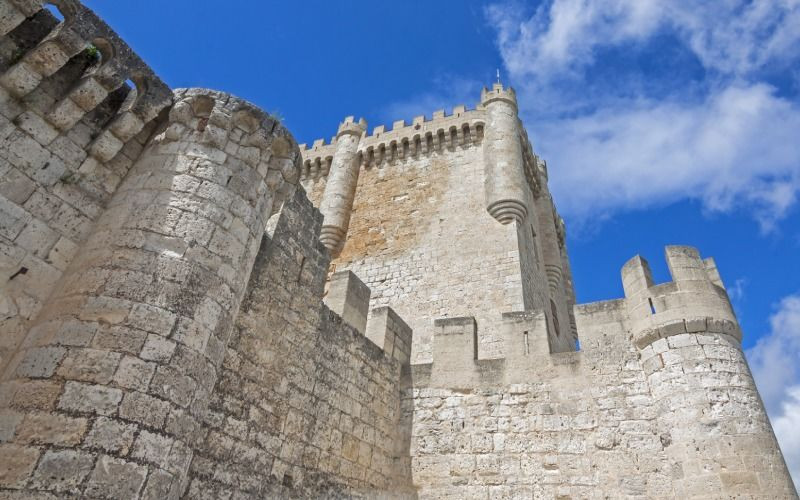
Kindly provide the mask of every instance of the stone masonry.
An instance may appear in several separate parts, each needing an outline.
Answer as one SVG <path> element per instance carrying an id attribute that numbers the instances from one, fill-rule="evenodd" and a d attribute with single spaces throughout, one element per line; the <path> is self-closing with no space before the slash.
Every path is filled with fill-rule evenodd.
<path id="1" fill-rule="evenodd" d="M 576 306 L 566 243 L 566 230 L 548 190 L 548 166 L 536 153 L 518 116 L 515 91 L 498 84 L 483 91 L 474 110 L 463 106 L 368 131 L 364 119 L 344 118 L 333 139 L 300 146 L 278 120 L 240 98 L 208 89 L 169 89 L 111 28 L 78 1 L 0 0 L 0 498 L 770 498 L 798 498 L 741 349 L 741 332 L 715 263 L 691 247 L 669 246 L 665 251 L 673 281 L 654 284 L 647 262 L 637 255 L 622 267 L 624 298 Z"/>

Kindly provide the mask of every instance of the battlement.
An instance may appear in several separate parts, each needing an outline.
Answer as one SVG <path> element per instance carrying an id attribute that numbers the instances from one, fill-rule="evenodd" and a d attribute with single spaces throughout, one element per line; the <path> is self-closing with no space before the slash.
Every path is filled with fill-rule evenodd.
<path id="1" fill-rule="evenodd" d="M 94 161 L 105 162 L 112 160 L 120 150 L 165 108 L 172 102 L 172 92 L 114 31 L 91 11 L 78 2 L 67 0 L 57 2 L 64 21 L 58 22 L 44 7 L 44 2 L 36 0 L 17 0 L 4 3 L 6 9 L 0 31 L 15 46 L 0 64 L 3 71 L 0 80 L 3 93 L 30 104 L 29 111 L 17 106 L 18 113 L 8 116 L 35 133 L 35 138 L 45 146 L 63 131 L 69 131 L 87 116 L 99 127 L 85 148 Z M 81 167 L 84 172 L 93 167 L 86 165 Z"/>
<path id="2" fill-rule="evenodd" d="M 339 126 L 337 133 L 337 138 L 344 134 L 353 134 L 357 136 L 361 136 L 365 132 L 367 128 L 367 124 L 366 120 L 362 117 L 356 122 L 353 116 L 348 116 Z"/>
<path id="3" fill-rule="evenodd" d="M 373 309 L 370 315 L 369 306 L 371 291 L 352 271 L 344 271 L 332 274 L 326 284 L 325 304 L 344 321 L 382 350 L 389 359 L 394 359 L 403 364 L 408 364 L 410 358 L 412 335 L 412 330 L 391 307 L 385 306 Z"/>
<path id="4" fill-rule="evenodd" d="M 479 338 L 482 328 L 490 328 L 487 324 L 479 325 L 473 316 L 440 318 L 434 321 L 431 362 L 413 365 L 416 385 L 425 386 L 459 388 L 490 386 L 525 382 L 544 366 L 562 367 L 579 362 L 581 354 L 575 350 L 574 340 L 567 338 L 567 332 L 554 332 L 550 318 L 544 310 L 529 310 L 502 313 L 491 327 L 499 331 L 503 346 L 503 356 L 483 360 L 479 352 Z"/>
<path id="5" fill-rule="evenodd" d="M 512 105 L 516 111 L 517 105 L 516 93 L 512 87 L 504 88 L 502 84 L 498 82 L 493 85 L 491 90 L 485 87 L 482 89 L 481 96 L 481 103 L 484 107 L 495 101 L 502 101 Z"/>
<path id="6" fill-rule="evenodd" d="M 702 260 L 697 249 L 685 246 L 668 246 L 665 250 L 667 264 L 672 278 L 671 282 L 655 285 L 647 261 L 640 256 L 635 256 L 624 265 L 621 272 L 627 307 L 635 344 L 641 348 L 660 338 L 687 332 L 710 331 L 725 333 L 741 341 L 741 333 L 734 313 L 713 259 Z"/>
<path id="7" fill-rule="evenodd" d="M 479 105 L 475 109 L 469 110 L 462 104 L 453 108 L 452 113 L 448 115 L 442 110 L 435 111 L 430 118 L 423 116 L 416 116 L 409 125 L 403 120 L 395 121 L 389 131 L 383 124 L 374 128 L 371 135 L 362 136 L 358 146 L 358 164 L 366 168 L 454 149 L 458 147 L 469 147 L 482 141 L 484 132 L 485 118 L 483 107 Z M 314 179 L 328 176 L 335 151 L 336 136 L 330 142 L 320 139 L 315 140 L 310 148 L 305 144 L 301 144 L 300 148 L 304 161 L 301 179 Z"/>
<path id="8" fill-rule="evenodd" d="M 575 307 L 563 224 L 547 191 L 547 165 L 537 156 L 518 115 L 515 91 L 498 84 L 481 92 L 481 104 L 374 128 L 368 136 L 366 120 L 346 116 L 333 139 L 300 148 L 280 122 L 251 103 L 223 92 L 193 88 L 170 91 L 112 30 L 76 0 L 23 0 L 0 0 L 0 333 L 1 491 L 16 497 L 202 498 L 545 497 L 694 497 L 717 491 L 727 497 L 793 498 L 793 488 L 739 343 L 741 334 L 715 263 L 688 246 L 665 249 L 673 281 L 655 285 L 646 261 L 637 255 L 621 269 L 625 298 Z M 324 174 L 326 181 L 309 183 L 310 199 L 298 182 Z M 367 169 L 391 162 L 393 169 Z"/>
<path id="9" fill-rule="evenodd" d="M 575 306 L 575 314 L 579 320 L 578 333 L 585 334 L 590 342 L 585 347 L 592 351 L 603 348 L 603 332 L 626 325 L 634 335 L 616 341 L 627 345 L 631 342 L 640 349 L 659 339 L 687 333 L 722 334 L 740 341 L 741 332 L 713 260 L 701 259 L 696 248 L 681 246 L 667 246 L 666 257 L 673 280 L 662 284 L 654 284 L 647 261 L 637 254 L 621 268 L 625 298 Z M 562 366 L 580 361 L 582 354 L 576 351 L 573 336 L 554 327 L 546 311 L 536 309 L 504 313 L 498 319 L 496 325 L 478 324 L 473 317 L 442 318 L 434 321 L 431 364 L 415 365 L 416 373 L 423 377 L 421 383 L 450 387 L 480 386 L 492 383 L 517 383 L 544 365 Z M 500 332 L 503 344 L 503 355 L 496 359 L 482 359 L 479 355 L 479 337 L 482 329 L 493 328 Z"/>

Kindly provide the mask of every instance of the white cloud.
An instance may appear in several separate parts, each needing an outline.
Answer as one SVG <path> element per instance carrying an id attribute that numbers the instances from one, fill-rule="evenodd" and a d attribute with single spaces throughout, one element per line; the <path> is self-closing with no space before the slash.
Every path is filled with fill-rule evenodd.
<path id="1" fill-rule="evenodd" d="M 728 73 L 745 74 L 777 61 L 788 63 L 798 57 L 796 45 L 800 39 L 800 0 L 768 0 L 753 2 L 746 0 L 721 0 L 713 2 L 642 0 L 556 0 L 543 3 L 534 12 L 526 14 L 522 5 L 509 2 L 492 5 L 488 10 L 488 17 L 497 30 L 500 50 L 508 69 L 517 76 L 532 76 L 539 79 L 591 63 L 597 47 L 641 42 L 662 30 L 669 30 L 678 36 L 701 60 L 704 66 Z"/>
<path id="2" fill-rule="evenodd" d="M 707 209 L 721 211 L 744 205 L 750 206 L 764 229 L 769 229 L 795 204 L 800 183 L 800 106 L 776 96 L 773 88 L 762 83 L 742 86 L 734 85 L 717 90 L 699 103 L 660 102 L 648 101 L 609 104 L 585 115 L 535 123 L 529 132 L 538 144 L 538 148 L 550 166 L 553 190 L 560 209 L 570 216 L 581 219 L 591 217 L 596 213 L 651 206 L 688 197 L 701 199 Z M 583 184 L 587 189 L 574 189 Z M 591 177 L 591 189 L 586 183 Z"/>
<path id="3" fill-rule="evenodd" d="M 487 17 L 497 34 L 497 44 L 512 85 L 517 88 L 521 116 L 538 152 L 548 161 L 552 191 L 561 211 L 572 222 L 585 223 L 624 210 L 647 208 L 689 198 L 701 200 L 706 211 L 744 210 L 758 221 L 764 231 L 769 231 L 797 205 L 800 189 L 800 74 L 796 68 L 800 55 L 800 0 L 721 0 L 713 2 L 642 0 L 546 0 L 533 10 L 511 0 L 487 8 Z M 794 478 L 800 480 L 800 311 L 800 294 L 783 298 L 770 319 L 770 330 L 746 355 Z M 744 283 L 735 283 L 731 295 L 741 295 Z M 639 63 L 648 57 L 658 59 L 656 64 Z"/>
<path id="4" fill-rule="evenodd" d="M 800 484 L 800 432 L 796 431 L 800 428 L 800 367 L 797 362 L 800 358 L 800 294 L 788 296 L 781 300 L 775 312 L 770 318 L 770 332 L 759 340 L 755 346 L 746 352 L 753 375 L 773 425 L 775 433 L 796 484 Z"/>
<path id="5" fill-rule="evenodd" d="M 798 362 L 800 358 L 800 294 L 783 298 L 779 304 L 776 311 L 770 318 L 770 333 L 759 339 L 755 346 L 747 351 L 747 355 L 756 381 L 765 404 L 770 414 L 777 415 L 780 410 L 781 403 L 784 399 L 787 387 L 800 384 L 800 366 Z"/>
<path id="6" fill-rule="evenodd" d="M 789 469 L 796 486 L 800 483 L 800 432 L 797 431 L 800 429 L 800 384 L 787 389 L 787 397 L 782 403 L 782 412 L 779 416 L 772 418 L 772 422 L 775 433 L 782 450 Z"/>
<path id="7" fill-rule="evenodd" d="M 735 303 L 744 298 L 745 294 L 745 290 L 747 285 L 747 278 L 737 278 L 732 286 L 727 286 L 727 292 L 731 301 L 731 302 Z"/>
<path id="8" fill-rule="evenodd" d="M 714 2 L 639 0 L 551 0 L 530 11 L 516 3 L 503 3 L 487 8 L 488 19 L 497 32 L 497 44 L 513 85 L 517 87 L 522 117 L 538 151 L 548 160 L 554 192 L 560 209 L 573 222 L 580 222 L 633 208 L 643 208 L 690 198 L 700 199 L 708 211 L 747 208 L 767 232 L 795 206 L 800 190 L 800 110 L 796 97 L 786 95 L 762 75 L 783 75 L 789 82 L 797 80 L 793 64 L 800 58 L 800 0 L 722 0 Z M 680 64 L 656 82 L 633 66 L 603 73 L 602 50 L 612 48 L 632 53 L 644 49 L 659 36 L 667 36 L 701 68 L 699 80 L 680 75 Z M 592 178 L 591 189 L 574 189 Z"/>

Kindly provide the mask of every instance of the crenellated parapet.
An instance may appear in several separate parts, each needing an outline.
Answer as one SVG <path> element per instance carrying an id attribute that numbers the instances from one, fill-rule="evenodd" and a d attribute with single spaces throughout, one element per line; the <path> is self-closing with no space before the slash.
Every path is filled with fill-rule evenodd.
<path id="1" fill-rule="evenodd" d="M 439 318 L 434 321 L 432 341 L 432 359 L 430 363 L 413 365 L 415 384 L 422 386 L 457 388 L 486 387 L 527 382 L 542 366 L 567 367 L 579 362 L 581 353 L 575 351 L 575 343 L 568 331 L 555 331 L 547 311 L 535 309 L 498 314 L 491 326 L 485 323 L 479 324 L 473 316 Z M 503 355 L 490 359 L 484 359 L 480 351 L 479 337 L 482 329 L 497 330 L 502 341 Z"/>
<path id="2" fill-rule="evenodd" d="M 654 286 L 648 262 L 640 256 L 633 257 L 622 267 L 622 279 L 634 342 L 639 348 L 643 348 L 658 339 L 681 334 L 707 331 L 723 333 L 741 341 L 741 332 L 727 294 L 712 259 L 702 260 L 696 248 L 681 246 L 667 246 L 666 258 L 673 281 Z"/>
<path id="3" fill-rule="evenodd" d="M 137 161 L 164 110 L 172 103 L 173 93 L 109 26 L 77 1 L 4 0 L 0 2 L 0 127 L 3 131 L 0 144 L 0 220 L 11 221 L 12 228 L 0 235 L 0 246 L 6 248 L 0 261 L 0 328 L 6 339 L 0 346 L 0 366 L 6 363 L 60 278 L 89 235 L 93 227 L 133 164 Z"/>
<path id="4" fill-rule="evenodd" d="M 375 127 L 370 135 L 363 135 L 358 148 L 358 163 L 361 168 L 367 168 L 415 159 L 481 144 L 484 133 L 484 111 L 479 104 L 476 109 L 467 110 L 465 106 L 456 106 L 449 115 L 443 110 L 435 111 L 430 119 L 424 116 L 415 117 L 409 125 L 403 120 L 394 122 L 392 128 L 388 130 L 383 125 Z M 328 143 L 322 138 L 313 142 L 311 147 L 300 145 L 304 160 L 302 179 L 315 179 L 328 176 L 335 149 L 336 137 Z"/>
<path id="5" fill-rule="evenodd" d="M 297 184 L 300 163 L 297 145 L 280 123 L 251 104 L 225 93 L 199 89 L 176 90 L 174 105 L 109 202 L 3 372 L 0 387 L 3 411 L 18 418 L 5 437 L 24 462 L 15 474 L 14 485 L 22 491 L 54 490 L 62 494 L 96 496 L 100 490 L 113 497 L 144 497 L 176 498 L 183 490 L 196 437 L 185 429 L 195 428 L 204 417 L 231 332 L 270 215 Z M 119 431 L 123 426 L 144 440 L 159 438 L 171 452 L 127 454 L 129 447 L 104 449 L 92 445 L 98 433 Z M 72 435 L 68 441 L 29 437 L 38 430 L 42 418 L 52 423 L 42 426 Z M 53 470 L 70 470 L 71 483 L 61 485 L 51 475 Z M 137 472 L 134 486 L 118 484 L 118 475 Z M 29 404 L 29 394 L 44 389 L 47 395 L 35 405 Z M 184 423 L 168 425 L 168 414 Z M 81 465 L 78 469 L 66 469 L 68 463 Z"/>
<path id="6" fill-rule="evenodd" d="M 36 0 L 14 0 L 3 4 L 7 11 L 1 30 L 16 48 L 3 63 L 5 70 L 0 78 L 0 86 L 14 98 L 28 100 L 50 127 L 58 131 L 69 130 L 90 113 L 103 113 L 102 125 L 87 148 L 91 158 L 101 162 L 109 161 L 165 107 L 171 103 L 172 92 L 114 31 L 88 8 L 73 0 L 54 1 L 65 20 L 53 26 L 54 18 L 44 8 L 44 2 Z M 55 77 L 72 75 L 73 82 Z M 49 18 L 49 22 L 36 18 Z"/>
<path id="7" fill-rule="evenodd" d="M 371 291 L 352 271 L 344 271 L 333 274 L 326 284 L 324 300 L 327 307 L 360 334 L 371 340 L 373 344 L 382 350 L 387 358 L 396 360 L 402 365 L 409 365 L 411 350 L 412 330 L 405 322 L 391 307 L 383 306 L 375 308 L 370 311 L 369 306 Z"/>
<path id="8" fill-rule="evenodd" d="M 657 408 L 656 428 L 665 453 L 674 460 L 681 471 L 681 479 L 675 483 L 675 490 L 697 495 L 712 490 L 755 491 L 766 485 L 777 490 L 786 489 L 786 474 L 774 436 L 741 347 L 741 331 L 713 259 L 702 260 L 697 249 L 685 246 L 667 246 L 666 259 L 673 281 L 654 286 L 647 262 L 637 255 L 622 268 L 622 275 L 628 326 L 649 391 Z M 758 458 L 746 466 L 734 465 L 738 472 L 732 473 L 725 467 L 694 467 L 693 464 L 736 464 L 743 451 Z M 758 477 L 750 470 L 760 470 Z"/>
<path id="9" fill-rule="evenodd" d="M 624 324 L 631 333 L 630 343 L 651 356 L 653 351 L 651 344 L 660 339 L 668 339 L 680 335 L 716 335 L 737 343 L 741 340 L 741 333 L 713 259 L 701 259 L 696 249 L 682 246 L 668 246 L 665 253 L 674 281 L 659 285 L 654 284 L 646 261 L 639 256 L 633 257 L 622 269 L 625 299 L 579 307 L 583 326 L 594 310 L 604 305 L 616 312 L 618 324 Z M 432 346 L 432 365 L 425 369 L 432 382 L 440 386 L 451 384 L 481 385 L 490 382 L 512 383 L 524 378 L 542 363 L 560 363 L 559 359 L 576 350 L 577 330 L 572 325 L 555 328 L 550 309 L 501 313 L 494 324 L 478 324 L 473 316 L 436 319 L 434 323 Z M 498 330 L 503 343 L 503 355 L 496 359 L 483 359 L 479 352 L 479 336 L 482 329 Z M 561 286 L 562 275 L 555 265 L 546 267 L 550 288 Z M 682 340 L 664 340 L 664 345 L 681 345 Z"/>

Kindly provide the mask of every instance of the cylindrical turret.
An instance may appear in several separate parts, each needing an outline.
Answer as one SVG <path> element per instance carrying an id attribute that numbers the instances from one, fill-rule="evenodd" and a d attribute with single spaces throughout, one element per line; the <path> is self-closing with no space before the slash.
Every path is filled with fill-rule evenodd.
<path id="1" fill-rule="evenodd" d="M 160 132 L 155 135 L 119 187 L 80 252 L 76 256 L 2 376 L 0 407 L 11 423 L 5 427 L 4 443 L 16 456 L 11 479 L 6 471 L 3 485 L 29 491 L 51 491 L 62 497 L 178 498 L 186 478 L 199 423 L 203 417 L 267 221 L 281 197 L 291 192 L 299 177 L 299 150 L 292 137 L 279 123 L 249 103 L 223 93 L 199 89 L 176 91 L 175 102 Z"/>
<path id="2" fill-rule="evenodd" d="M 642 365 L 650 391 L 656 404 L 656 419 L 660 440 L 668 459 L 672 462 L 673 492 L 676 497 L 705 497 L 710 491 L 727 498 L 756 494 L 765 498 L 793 498 L 793 486 L 740 345 L 741 333 L 734 314 L 715 268 L 709 270 L 695 248 L 671 246 L 666 251 L 673 282 L 654 286 L 647 263 L 638 255 L 623 266 L 622 275 L 634 344 L 640 349 Z"/>
<path id="3" fill-rule="evenodd" d="M 336 139 L 336 146 L 320 208 L 324 218 L 320 236 L 320 240 L 331 252 L 335 252 L 341 248 L 348 228 L 360 167 L 357 160 L 359 142 L 367 127 L 366 121 L 362 118 L 356 123 L 353 117 L 348 117 L 340 124 Z"/>
<path id="4" fill-rule="evenodd" d="M 484 168 L 485 178 L 485 193 L 488 212 L 501 223 L 507 224 L 513 220 L 523 221 L 528 213 L 525 201 L 525 191 L 526 179 L 524 171 L 523 154 L 519 132 L 520 127 L 515 93 L 512 88 L 504 89 L 501 83 L 496 83 L 491 91 L 484 88 L 482 92 L 481 101 L 487 112 L 487 122 L 485 130 Z"/>

